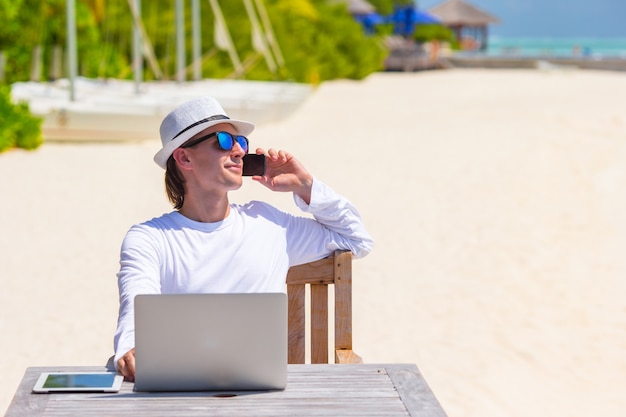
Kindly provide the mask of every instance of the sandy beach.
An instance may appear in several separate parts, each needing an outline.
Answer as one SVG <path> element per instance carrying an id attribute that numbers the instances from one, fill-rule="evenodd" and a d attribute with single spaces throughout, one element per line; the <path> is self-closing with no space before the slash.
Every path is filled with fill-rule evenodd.
<path id="1" fill-rule="evenodd" d="M 314 175 L 348 197 L 358 206 L 377 245 L 369 257 L 354 262 L 354 349 L 369 363 L 409 362 L 417 364 L 449 416 L 588 416 L 623 417 L 626 413 L 626 111 L 626 73 L 568 70 L 448 70 L 417 73 L 379 73 L 361 81 L 325 82 L 287 121 L 261 126 L 250 136 L 252 146 L 285 148 L 296 155 Z M 151 160 L 160 143 L 156 140 L 124 143 L 47 143 L 34 153 L 18 150 L 0 154 L 0 260 L 2 264 L 0 302 L 0 375 L 0 412 L 7 408 L 27 366 L 104 364 L 111 353 L 118 308 L 116 277 L 120 242 L 129 226 L 171 210 L 164 193 L 161 170 Z M 297 212 L 290 195 L 272 193 L 247 179 L 242 189 L 231 196 L 234 203 L 263 198 L 288 211 Z"/>

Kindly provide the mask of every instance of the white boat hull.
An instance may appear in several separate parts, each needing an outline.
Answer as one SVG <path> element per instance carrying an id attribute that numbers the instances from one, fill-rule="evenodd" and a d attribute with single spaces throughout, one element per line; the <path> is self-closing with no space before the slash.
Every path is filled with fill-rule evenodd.
<path id="1" fill-rule="evenodd" d="M 210 80 L 183 82 L 151 82 L 141 83 L 138 94 L 133 81 L 113 80 L 102 81 L 80 78 L 75 81 L 75 101 L 70 100 L 68 79 L 49 83 L 24 82 L 12 84 L 12 100 L 16 102 L 23 101 L 28 102 L 31 113 L 44 118 L 42 127 L 44 140 L 74 140 L 119 141 L 158 139 L 160 123 L 165 115 L 180 103 L 202 95 L 210 95 L 218 99 L 231 118 L 239 118 L 260 124 L 281 120 L 294 111 L 312 92 L 312 86 L 295 83 L 230 80 Z"/>

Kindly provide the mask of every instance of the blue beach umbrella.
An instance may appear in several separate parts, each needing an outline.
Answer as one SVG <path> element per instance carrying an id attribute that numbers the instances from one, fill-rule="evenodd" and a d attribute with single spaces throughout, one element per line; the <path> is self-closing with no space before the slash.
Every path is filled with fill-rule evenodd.
<path id="1" fill-rule="evenodd" d="M 367 34 L 373 34 L 375 31 L 375 26 L 384 23 L 385 19 L 380 14 L 372 12 L 367 14 L 357 15 L 354 16 L 355 20 L 362 24 Z"/>
<path id="2" fill-rule="evenodd" d="M 397 7 L 394 12 L 390 17 L 390 21 L 394 24 L 394 34 L 406 36 L 412 35 L 414 33 L 416 24 L 439 24 L 441 21 L 436 17 L 428 13 L 418 10 L 411 6 L 406 6 L 404 7 Z"/>
<path id="3" fill-rule="evenodd" d="M 436 17 L 426 12 L 421 11 L 413 9 L 413 22 L 416 24 L 439 24 L 442 22 Z"/>

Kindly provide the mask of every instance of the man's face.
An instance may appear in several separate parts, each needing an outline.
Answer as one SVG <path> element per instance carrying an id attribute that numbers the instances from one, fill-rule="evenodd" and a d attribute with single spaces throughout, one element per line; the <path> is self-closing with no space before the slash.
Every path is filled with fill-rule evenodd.
<path id="1" fill-rule="evenodd" d="M 239 189 L 242 184 L 242 170 L 243 166 L 242 159 L 246 153 L 237 142 L 229 152 L 219 148 L 216 137 L 212 137 L 192 147 L 178 150 L 178 152 L 184 151 L 186 160 L 184 171 L 186 171 L 187 184 L 189 187 L 188 192 L 192 192 L 195 185 L 204 191 L 227 191 Z M 237 134 L 236 129 L 231 124 L 223 123 L 208 128 L 194 136 L 192 140 L 219 131 L 223 131 L 233 134 Z"/>

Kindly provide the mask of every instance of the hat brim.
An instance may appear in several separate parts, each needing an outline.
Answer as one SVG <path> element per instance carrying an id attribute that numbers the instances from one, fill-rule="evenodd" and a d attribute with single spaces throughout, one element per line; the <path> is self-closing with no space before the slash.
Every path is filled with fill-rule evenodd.
<path id="1" fill-rule="evenodd" d="M 160 150 L 154 155 L 154 160 L 161 168 L 166 169 L 167 161 L 174 151 L 197 134 L 210 127 L 220 124 L 229 124 L 235 127 L 238 133 L 244 135 L 249 135 L 254 130 L 255 125 L 249 122 L 233 119 L 223 119 L 221 120 L 213 120 L 197 125 L 170 141 Z"/>

